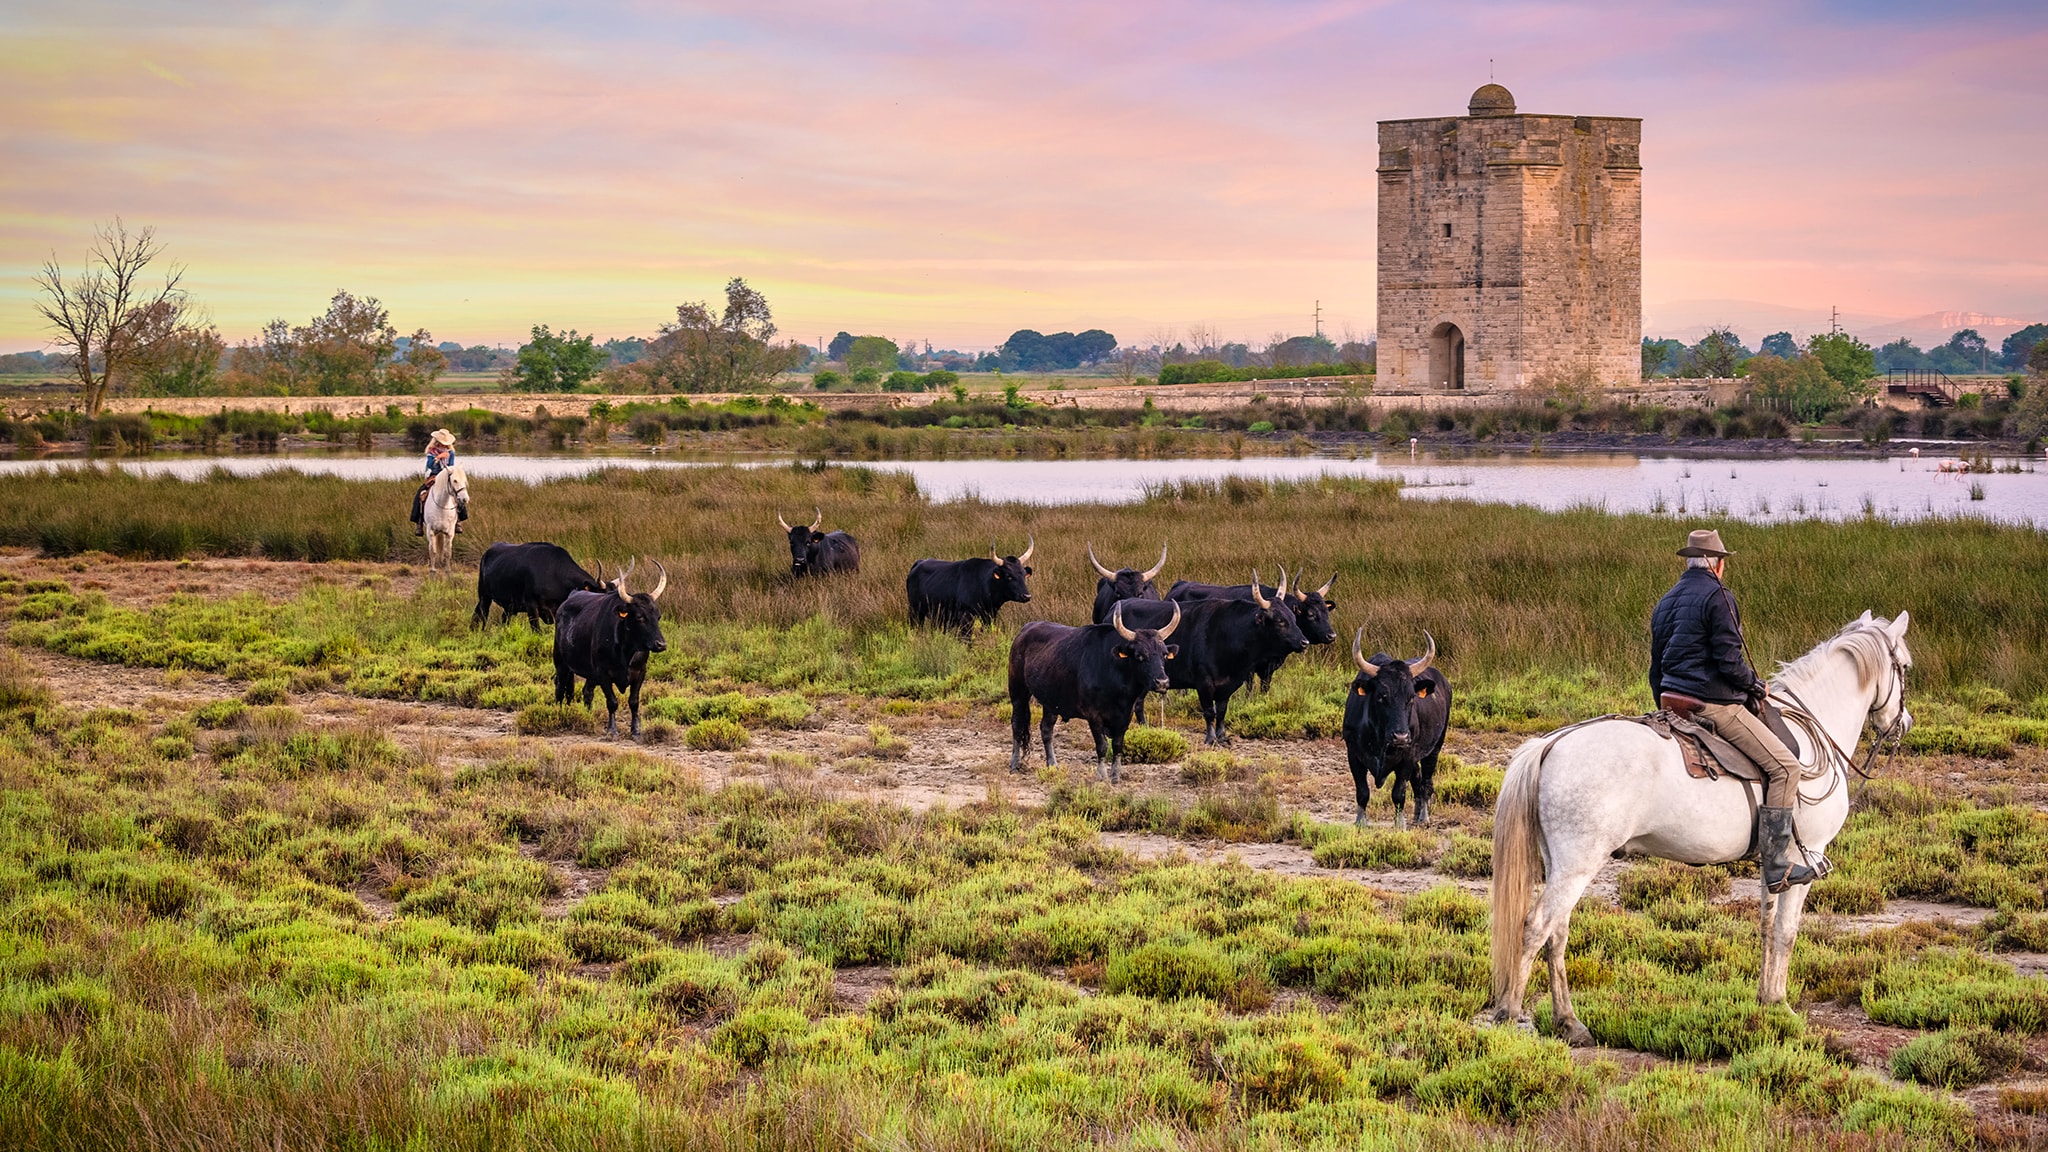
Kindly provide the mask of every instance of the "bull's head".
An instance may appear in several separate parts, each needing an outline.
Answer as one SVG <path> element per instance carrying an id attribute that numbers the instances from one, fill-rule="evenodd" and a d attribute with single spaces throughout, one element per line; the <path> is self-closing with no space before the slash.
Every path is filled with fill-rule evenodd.
<path id="1" fill-rule="evenodd" d="M 611 584 L 612 600 L 610 606 L 613 644 L 625 662 L 631 664 L 644 659 L 646 654 L 666 651 L 665 638 L 661 629 L 658 601 L 665 590 L 668 579 L 665 569 L 657 559 L 655 565 L 661 574 L 652 592 L 632 593 L 627 584 L 637 561 L 630 562 Z"/>
<path id="2" fill-rule="evenodd" d="M 1123 607 L 1120 601 L 1113 610 L 1111 623 L 1122 640 L 1113 650 L 1120 670 L 1128 669 L 1127 675 L 1139 683 L 1150 686 L 1146 690 L 1166 691 L 1170 686 L 1164 662 L 1177 656 L 1178 646 L 1164 643 L 1180 625 L 1181 609 L 1179 602 L 1173 602 L 1173 613 L 1168 623 L 1160 629 L 1132 629 L 1123 624 Z"/>
<path id="3" fill-rule="evenodd" d="M 1164 543 L 1158 563 L 1150 569 L 1142 571 L 1126 568 L 1111 571 L 1098 560 L 1093 552 L 1092 542 L 1088 544 L 1087 553 L 1090 564 L 1100 577 L 1113 591 L 1115 600 L 1136 599 L 1160 599 L 1155 580 L 1164 567 L 1167 559 L 1167 547 Z"/>
<path id="4" fill-rule="evenodd" d="M 1025 551 L 1019 556 L 1002 557 L 992 542 L 990 557 L 994 565 L 990 576 L 991 588 L 996 603 L 1011 601 L 1023 603 L 1031 601 L 1027 578 L 1034 571 L 1030 564 L 1031 557 L 1035 551 L 1035 537 L 1030 537 Z"/>
<path id="5" fill-rule="evenodd" d="M 1366 719 L 1389 749 L 1407 749 L 1415 740 L 1414 708 L 1417 700 L 1429 696 L 1435 689 L 1434 682 L 1420 678 L 1430 667 L 1436 652 L 1433 637 L 1425 630 L 1427 646 L 1424 656 L 1404 662 L 1378 653 L 1370 661 L 1362 654 L 1362 625 L 1354 636 L 1353 655 L 1359 671 L 1352 685 L 1353 696 L 1365 697 Z"/>
<path id="6" fill-rule="evenodd" d="M 787 535 L 792 557 L 791 569 L 792 575 L 802 575 L 808 570 L 811 545 L 824 539 L 824 534 L 818 530 L 822 523 L 822 509 L 813 508 L 816 515 L 812 525 L 805 527 L 794 527 L 785 522 L 778 510 L 778 523 Z"/>
<path id="7" fill-rule="evenodd" d="M 1308 642 L 1286 602 L 1285 573 L 1282 569 L 1282 582 L 1271 599 L 1266 597 L 1256 569 L 1252 571 L 1251 596 L 1257 608 L 1253 621 L 1254 629 L 1265 634 L 1270 643 L 1289 652 L 1298 653 L 1306 649 Z"/>
<path id="8" fill-rule="evenodd" d="M 1334 573 L 1322 586 L 1305 592 L 1299 584 L 1306 568 L 1300 568 L 1294 573 L 1291 587 L 1286 588 L 1285 598 L 1303 633 L 1311 643 L 1320 645 L 1334 642 L 1337 637 L 1330 614 L 1335 605 L 1328 597 L 1337 577 Z M 1283 587 L 1289 583 L 1283 568 Z"/>

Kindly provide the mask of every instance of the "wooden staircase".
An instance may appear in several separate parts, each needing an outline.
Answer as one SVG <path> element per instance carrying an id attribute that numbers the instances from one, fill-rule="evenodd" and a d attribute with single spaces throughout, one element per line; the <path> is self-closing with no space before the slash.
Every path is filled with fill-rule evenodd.
<path id="1" fill-rule="evenodd" d="M 1916 396 L 1929 408 L 1955 407 L 1962 390 L 1940 369 L 1924 369 L 1894 369 L 1887 372 L 1886 394 L 1896 396 Z"/>

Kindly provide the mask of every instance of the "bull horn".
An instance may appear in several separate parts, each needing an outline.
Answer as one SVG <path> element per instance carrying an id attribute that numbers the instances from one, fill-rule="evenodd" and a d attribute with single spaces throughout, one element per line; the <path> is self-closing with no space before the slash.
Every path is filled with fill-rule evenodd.
<path id="1" fill-rule="evenodd" d="M 668 579 L 665 568 L 657 558 L 654 562 L 660 575 L 658 582 L 649 595 L 651 600 L 658 601 L 665 590 Z"/>
<path id="2" fill-rule="evenodd" d="M 778 508 L 777 516 L 778 522 L 783 531 L 787 532 L 793 529 L 781 515 Z"/>
<path id="3" fill-rule="evenodd" d="M 995 543 L 992 540 L 991 547 L 991 558 L 996 564 L 1000 565 L 1003 559 Z"/>
<path id="4" fill-rule="evenodd" d="M 1114 580 L 1116 576 L 1115 572 L 1106 568 L 1095 556 L 1092 550 L 1092 541 L 1087 544 L 1087 555 L 1090 562 L 1093 567 L 1103 579 Z"/>
<path id="5" fill-rule="evenodd" d="M 810 531 L 815 531 L 822 525 L 822 512 L 821 507 L 814 506 L 815 517 L 813 523 L 810 527 Z"/>
<path id="6" fill-rule="evenodd" d="M 1276 598 L 1284 601 L 1289 593 L 1288 587 L 1289 577 L 1285 566 L 1281 564 L 1279 582 L 1276 588 Z M 1297 593 L 1296 599 L 1300 598 Z"/>
<path id="7" fill-rule="evenodd" d="M 616 583 L 617 592 L 623 597 L 628 597 L 627 581 L 637 565 L 637 556 L 629 559 L 629 563 L 620 570 Z"/>
<path id="8" fill-rule="evenodd" d="M 1163 541 L 1161 554 L 1157 564 L 1150 569 L 1144 571 L 1142 575 L 1144 580 L 1149 581 L 1154 580 L 1163 570 L 1167 561 L 1167 544 Z"/>
<path id="9" fill-rule="evenodd" d="M 1028 564 L 1035 549 L 1035 537 L 1028 534 L 1027 541 L 1027 547 L 1023 554 L 1018 557 L 1020 563 L 1024 564 Z"/>
<path id="10" fill-rule="evenodd" d="M 1420 675 L 1429 668 L 1436 654 L 1436 646 L 1432 635 L 1425 629 L 1425 635 L 1427 642 L 1426 652 L 1422 657 L 1408 662 L 1411 675 Z"/>
<path id="11" fill-rule="evenodd" d="M 1333 571 L 1332 577 L 1316 590 L 1319 596 L 1327 597 L 1337 578 L 1337 573 Z"/>
<path id="12" fill-rule="evenodd" d="M 1367 660 L 1362 653 L 1362 644 L 1363 626 L 1361 625 L 1355 633 L 1352 651 L 1355 662 L 1362 673 L 1368 677 L 1376 677 L 1379 671 L 1378 667 Z"/>
<path id="13" fill-rule="evenodd" d="M 1251 596 L 1260 609 L 1267 609 L 1271 608 L 1271 602 L 1263 596 L 1258 570 L 1252 569 Z"/>
<path id="14" fill-rule="evenodd" d="M 1126 626 L 1123 622 L 1121 600 L 1114 607 L 1112 617 L 1112 623 L 1119 635 L 1127 641 L 1133 641 L 1137 638 L 1135 631 Z"/>
<path id="15" fill-rule="evenodd" d="M 1173 614 L 1166 626 L 1158 631 L 1159 638 L 1163 641 L 1171 636 L 1181 622 L 1182 609 L 1179 601 L 1172 601 L 1173 607 Z"/>

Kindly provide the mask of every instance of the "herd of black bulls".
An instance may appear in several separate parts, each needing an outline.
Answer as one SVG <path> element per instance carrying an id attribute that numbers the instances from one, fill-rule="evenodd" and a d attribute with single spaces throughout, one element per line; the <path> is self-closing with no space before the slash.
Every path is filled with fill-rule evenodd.
<path id="1" fill-rule="evenodd" d="M 1227 744 L 1225 719 L 1230 698 L 1255 678 L 1269 691 L 1273 674 L 1289 656 L 1336 639 L 1330 594 L 1336 575 L 1310 591 L 1281 567 L 1279 584 L 1216 585 L 1178 580 L 1162 595 L 1155 581 L 1168 561 L 1166 547 L 1151 569 L 1109 569 L 1088 546 L 1087 558 L 1099 577 L 1091 625 L 1033 621 L 1021 628 L 1010 648 L 1008 684 L 1012 708 L 1012 770 L 1021 771 L 1030 740 L 1031 703 L 1041 705 L 1041 740 L 1047 766 L 1056 764 L 1052 736 L 1058 720 L 1080 718 L 1089 724 L 1098 763 L 1113 783 L 1119 780 L 1126 735 L 1151 693 L 1191 688 L 1197 695 L 1208 744 Z M 508 617 L 523 613 L 537 629 L 543 619 L 555 623 L 556 700 L 568 704 L 581 677 L 585 708 L 602 687 L 608 703 L 608 733 L 617 736 L 617 692 L 627 693 L 631 735 L 640 734 L 639 697 L 649 654 L 665 650 L 658 603 L 668 581 L 664 568 L 652 592 L 629 592 L 630 564 L 609 582 L 590 575 L 556 544 L 497 544 L 482 556 L 473 626 L 484 624 L 494 603 Z M 1412 660 L 1364 655 L 1362 627 L 1353 638 L 1354 675 L 1342 725 L 1361 825 L 1371 788 L 1392 779 L 1397 823 L 1405 825 L 1406 792 L 1413 787 L 1415 820 L 1426 823 L 1453 696 L 1430 637 L 1425 655 Z M 975 624 L 990 625 L 1004 603 L 1028 603 L 1035 539 L 1018 555 L 955 560 L 919 559 L 905 577 L 909 619 L 915 626 L 938 625 L 970 636 Z M 821 532 L 822 512 L 807 526 L 791 526 L 777 514 L 789 544 L 793 578 L 859 572 L 861 546 L 846 531 Z"/>

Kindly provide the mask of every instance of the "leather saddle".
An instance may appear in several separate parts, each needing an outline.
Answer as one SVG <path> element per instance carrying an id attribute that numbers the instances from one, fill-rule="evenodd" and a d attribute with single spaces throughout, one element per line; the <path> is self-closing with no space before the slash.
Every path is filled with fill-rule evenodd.
<path id="1" fill-rule="evenodd" d="M 1718 779 L 1724 775 L 1754 783 L 1764 783 L 1763 771 L 1745 754 L 1695 719 L 1706 703 L 1687 694 L 1666 691 L 1658 698 L 1661 710 L 1636 719 L 1664 737 L 1675 740 L 1680 746 L 1688 775 L 1696 779 Z M 1789 750 L 1799 748 L 1777 708 L 1766 701 L 1763 719 Z"/>

